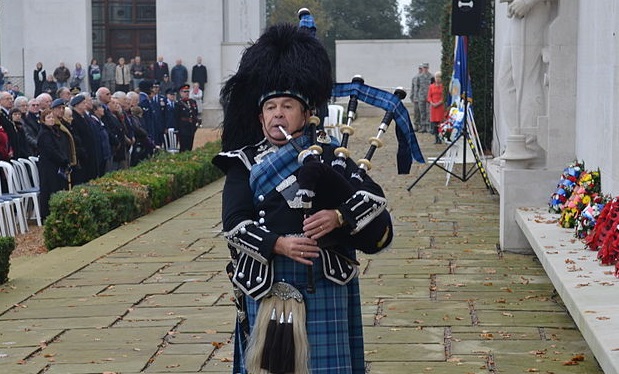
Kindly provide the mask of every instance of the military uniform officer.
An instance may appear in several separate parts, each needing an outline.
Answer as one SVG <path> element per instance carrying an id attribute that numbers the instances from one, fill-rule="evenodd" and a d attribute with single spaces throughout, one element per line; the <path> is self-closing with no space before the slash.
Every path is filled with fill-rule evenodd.
<path id="1" fill-rule="evenodd" d="M 190 86 L 186 84 L 179 88 L 180 97 L 175 106 L 176 127 L 178 132 L 178 137 L 180 145 L 180 152 L 192 150 L 196 130 L 201 121 L 198 114 L 197 104 L 195 100 L 189 98 Z"/>
<path id="2" fill-rule="evenodd" d="M 431 129 L 429 113 L 429 104 L 427 100 L 428 91 L 430 86 L 433 75 L 429 71 L 429 63 L 422 63 L 422 72 L 418 76 L 418 85 L 419 85 L 417 98 L 419 106 L 420 118 L 420 132 L 425 133 L 430 133 Z"/>

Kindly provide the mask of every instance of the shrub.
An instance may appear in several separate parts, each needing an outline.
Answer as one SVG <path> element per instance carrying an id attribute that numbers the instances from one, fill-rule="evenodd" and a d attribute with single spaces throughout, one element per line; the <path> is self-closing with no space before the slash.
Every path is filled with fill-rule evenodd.
<path id="1" fill-rule="evenodd" d="M 46 220 L 44 231 L 45 245 L 50 250 L 59 246 L 75 246 L 82 245 L 119 226 L 162 206 L 219 178 L 224 174 L 211 164 L 211 159 L 220 150 L 220 142 L 212 143 L 193 151 L 177 154 L 161 153 L 149 160 L 145 161 L 130 169 L 109 173 L 84 185 L 77 186 L 71 191 L 61 191 L 54 194 L 50 200 L 50 214 Z"/>
<path id="2" fill-rule="evenodd" d="M 46 247 L 50 249 L 60 246 L 78 246 L 86 243 L 109 231 L 111 222 L 115 213 L 112 209 L 110 200 L 101 190 L 87 186 L 78 186 L 71 191 L 61 191 L 53 194 L 50 200 L 50 214 L 46 220 L 44 230 L 44 239 Z"/>
<path id="3" fill-rule="evenodd" d="M 0 284 L 6 283 L 8 281 L 8 277 L 10 265 L 10 256 L 15 248 L 15 239 L 12 237 L 0 237 Z"/>

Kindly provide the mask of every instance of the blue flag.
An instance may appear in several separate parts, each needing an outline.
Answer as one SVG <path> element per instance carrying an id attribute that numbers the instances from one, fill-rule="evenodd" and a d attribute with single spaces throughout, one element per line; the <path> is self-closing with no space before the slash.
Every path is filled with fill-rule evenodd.
<path id="1" fill-rule="evenodd" d="M 450 105 L 458 104 L 466 97 L 470 104 L 473 96 L 468 69 L 468 36 L 456 36 L 455 41 L 454 58 L 453 69 L 450 86 Z"/>

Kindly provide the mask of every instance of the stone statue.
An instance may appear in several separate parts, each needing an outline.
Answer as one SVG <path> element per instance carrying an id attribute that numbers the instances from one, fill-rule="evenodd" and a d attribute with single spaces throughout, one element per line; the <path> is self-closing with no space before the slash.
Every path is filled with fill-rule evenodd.
<path id="1" fill-rule="evenodd" d="M 499 63 L 498 92 L 501 117 L 512 138 L 524 135 L 522 129 L 537 128 L 537 118 L 546 114 L 547 101 L 544 85 L 544 76 L 547 67 L 543 57 L 543 51 L 546 45 L 547 32 L 551 19 L 551 0 L 499 0 L 508 3 L 507 15 L 510 19 L 507 34 L 507 38 L 502 51 Z M 510 143 L 508 138 L 508 149 Z"/>

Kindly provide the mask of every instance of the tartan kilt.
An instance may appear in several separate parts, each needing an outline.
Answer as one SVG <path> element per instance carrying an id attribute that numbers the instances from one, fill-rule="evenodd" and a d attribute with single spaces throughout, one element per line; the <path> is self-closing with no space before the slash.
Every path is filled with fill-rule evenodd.
<path id="1" fill-rule="evenodd" d="M 292 285 L 302 292 L 305 300 L 307 333 L 310 346 L 310 360 L 309 367 L 312 374 L 330 374 L 334 373 L 343 374 L 365 374 L 362 320 L 360 304 L 359 281 L 356 277 L 347 284 L 342 286 L 336 284 L 325 278 L 322 268 L 322 257 L 315 259 L 313 269 L 316 291 L 313 295 L 306 292 L 307 282 L 307 267 L 284 256 L 275 256 L 274 261 L 275 282 L 283 281 Z M 245 295 L 247 307 L 247 315 L 252 331 L 260 302 Z M 240 348 L 239 340 L 235 338 L 235 354 L 234 373 L 247 374 L 243 364 L 244 354 Z"/>

